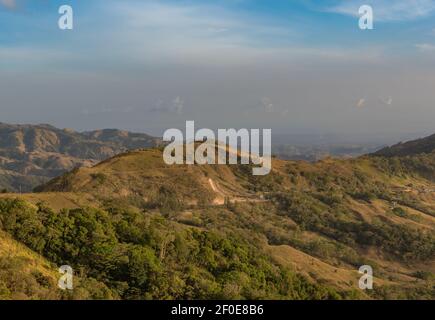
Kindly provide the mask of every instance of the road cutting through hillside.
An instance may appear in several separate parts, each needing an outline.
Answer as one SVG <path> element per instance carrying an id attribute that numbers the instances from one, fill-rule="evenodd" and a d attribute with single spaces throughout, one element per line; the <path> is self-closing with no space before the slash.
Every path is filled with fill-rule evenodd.
<path id="1" fill-rule="evenodd" d="M 221 188 L 218 183 L 213 180 L 214 179 L 209 178 L 208 180 L 209 184 L 212 189 L 217 195 L 217 197 L 213 200 L 213 204 L 216 205 L 224 205 L 225 203 L 225 199 L 228 199 L 230 203 L 245 202 L 265 202 L 268 201 L 259 197 L 258 198 L 254 198 L 254 194 L 252 197 L 246 196 L 234 196 L 230 194 Z"/>

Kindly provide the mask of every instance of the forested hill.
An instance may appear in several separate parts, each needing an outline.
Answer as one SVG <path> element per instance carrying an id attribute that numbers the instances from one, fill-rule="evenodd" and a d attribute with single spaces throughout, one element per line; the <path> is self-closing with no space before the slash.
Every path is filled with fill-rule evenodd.
<path id="1" fill-rule="evenodd" d="M 16 241 L 20 242 L 54 266 L 68 264 L 80 271 L 85 283 L 84 296 L 130 299 L 242 299 L 275 298 L 279 299 L 410 298 L 433 299 L 435 263 L 435 158 L 433 154 L 398 157 L 366 156 L 349 160 L 327 159 L 314 163 L 273 159 L 273 170 L 268 176 L 253 176 L 250 165 L 183 165 L 167 166 L 162 159 L 162 148 L 125 152 L 90 168 L 79 168 L 57 178 L 40 187 L 39 192 L 25 195 L 5 194 L 0 196 L 0 228 Z M 376 277 L 374 291 L 362 291 L 358 288 L 359 266 L 372 265 Z M 9 292 L 16 294 L 9 278 L 0 279 Z"/>
<path id="2" fill-rule="evenodd" d="M 433 153 L 435 150 L 435 134 L 428 137 L 402 143 L 397 144 L 393 146 L 384 148 L 373 154 L 377 156 L 392 157 L 397 156 L 401 157 L 406 156 L 413 156 L 424 153 L 427 154 Z"/>

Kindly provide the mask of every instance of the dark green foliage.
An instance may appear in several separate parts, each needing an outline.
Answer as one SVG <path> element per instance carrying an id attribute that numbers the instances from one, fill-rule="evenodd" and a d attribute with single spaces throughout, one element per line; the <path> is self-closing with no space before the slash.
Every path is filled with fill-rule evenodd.
<path id="1" fill-rule="evenodd" d="M 98 184 L 103 184 L 106 180 L 107 178 L 105 174 L 103 173 L 94 173 L 90 175 L 92 176 L 91 177 L 96 181 L 97 181 Z"/>
<path id="2" fill-rule="evenodd" d="M 266 175 L 262 176 L 258 176 L 252 175 L 252 171 L 255 166 L 251 164 L 249 165 L 234 165 L 233 167 L 235 175 L 241 178 L 246 178 L 247 180 L 246 187 L 250 190 L 256 192 L 265 192 L 278 191 L 281 189 L 281 185 L 285 178 L 278 173 L 273 171 Z"/>
<path id="3" fill-rule="evenodd" d="M 177 192 L 175 188 L 170 187 L 166 186 L 159 187 L 158 193 L 147 207 L 154 208 L 159 208 L 163 214 L 168 215 L 172 212 L 176 212 L 182 210 L 184 207 L 184 203 L 181 201 L 179 196 L 177 196 Z"/>
<path id="4" fill-rule="evenodd" d="M 203 231 L 186 228 L 176 229 L 173 224 L 157 215 L 110 208 L 106 211 L 89 208 L 64 210 L 59 213 L 54 212 L 41 203 L 35 208 L 20 200 L 0 200 L 0 227 L 57 265 L 70 264 L 84 279 L 81 289 L 69 298 L 102 298 L 119 297 L 129 299 L 256 299 L 264 298 L 315 299 L 329 299 L 341 297 L 338 293 L 321 285 L 315 285 L 272 262 L 270 258 L 257 247 L 240 237 L 222 234 L 214 231 Z M 34 280 L 42 285 L 46 282 L 42 277 L 38 276 Z"/>
<path id="5" fill-rule="evenodd" d="M 424 261 L 435 257 L 435 239 L 434 235 L 428 232 L 425 233 L 402 225 L 394 224 L 388 221 L 380 220 L 370 224 L 357 219 L 353 219 L 350 214 L 339 216 L 340 207 L 336 207 L 333 212 L 332 210 L 314 197 L 297 192 L 290 193 L 277 193 L 269 196 L 271 199 L 279 204 L 282 214 L 285 214 L 292 218 L 302 229 L 317 232 L 340 242 L 354 247 L 356 243 L 361 246 L 375 246 L 395 256 L 396 258 L 407 261 L 419 260 Z M 402 213 L 403 209 L 399 211 Z"/>
<path id="6" fill-rule="evenodd" d="M 435 275 L 431 272 L 427 271 L 418 271 L 414 273 L 413 276 L 419 279 L 426 280 L 431 280 L 435 279 Z"/>
<path id="7" fill-rule="evenodd" d="M 392 209 L 392 212 L 396 215 L 400 217 L 406 217 L 410 216 L 408 214 L 403 208 L 399 207 L 396 207 Z"/>
<path id="8" fill-rule="evenodd" d="M 432 300 L 435 295 L 435 287 L 429 282 L 425 283 L 427 284 L 417 287 L 413 287 L 403 288 L 396 286 L 374 286 L 374 291 L 369 293 L 371 296 L 387 300 L 401 300 L 405 299 L 414 300 Z"/>
<path id="9" fill-rule="evenodd" d="M 408 176 L 418 176 L 428 180 L 435 181 L 435 161 L 434 152 L 427 154 L 424 153 L 417 155 L 401 157 L 373 157 L 371 158 L 376 167 L 386 173 L 390 176 L 397 176 L 401 177 Z"/>

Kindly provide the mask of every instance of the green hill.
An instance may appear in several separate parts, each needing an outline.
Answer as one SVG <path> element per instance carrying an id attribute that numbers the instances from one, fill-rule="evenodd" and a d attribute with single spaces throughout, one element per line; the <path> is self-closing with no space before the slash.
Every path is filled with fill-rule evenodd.
<path id="1" fill-rule="evenodd" d="M 6 194 L 0 197 L 0 226 L 13 237 L 57 265 L 66 263 L 82 271 L 83 275 L 107 286 L 112 297 L 127 299 L 208 299 L 221 298 L 236 299 L 249 298 L 306 299 L 373 298 L 434 299 L 435 250 L 435 156 L 426 154 L 404 157 L 377 157 L 369 156 L 347 160 L 326 159 L 315 163 L 274 160 L 271 174 L 264 176 L 252 176 L 252 167 L 244 165 L 167 166 L 163 162 L 161 148 L 129 152 L 116 156 L 93 167 L 76 169 L 41 186 L 38 193 L 19 196 Z M 358 290 L 358 268 L 366 263 L 374 268 L 375 288 L 371 291 Z M 13 224 L 4 224 L 13 214 Z"/>
<path id="2" fill-rule="evenodd" d="M 408 156 L 413 156 L 424 153 L 427 154 L 433 153 L 435 150 L 435 134 L 428 137 L 411 141 L 406 142 L 397 144 L 393 146 L 382 149 L 376 152 L 375 155 L 380 156 L 388 157 L 401 156 L 399 157 Z"/>

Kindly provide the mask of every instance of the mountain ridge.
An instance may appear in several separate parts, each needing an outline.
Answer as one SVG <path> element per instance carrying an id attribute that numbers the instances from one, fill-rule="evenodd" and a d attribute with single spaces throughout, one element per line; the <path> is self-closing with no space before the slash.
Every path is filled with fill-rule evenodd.
<path id="1" fill-rule="evenodd" d="M 38 185 L 75 167 L 90 166 L 127 150 L 132 149 L 157 146 L 161 143 L 161 139 L 140 133 L 136 133 L 115 129 L 107 129 L 79 132 L 69 129 L 59 129 L 47 124 L 34 125 L 22 124 L 10 124 L 0 123 L 0 169 L 2 173 L 0 180 L 0 188 L 15 191 L 28 192 Z"/>
<path id="2" fill-rule="evenodd" d="M 426 153 L 424 154 L 429 154 L 435 151 L 435 134 L 422 138 L 405 142 L 401 142 L 392 146 L 386 147 L 372 154 L 376 156 L 390 157 L 399 156 L 399 157 L 416 155 Z"/>

